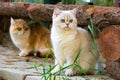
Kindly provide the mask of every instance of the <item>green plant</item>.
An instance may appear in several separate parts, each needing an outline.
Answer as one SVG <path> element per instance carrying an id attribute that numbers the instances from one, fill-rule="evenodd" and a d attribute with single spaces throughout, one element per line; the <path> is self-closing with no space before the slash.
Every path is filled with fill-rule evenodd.
<path id="1" fill-rule="evenodd" d="M 30 64 L 31 67 L 25 69 L 35 69 L 36 71 L 40 70 L 38 68 L 42 65 L 36 62 L 34 64 L 30 63 L 27 64 Z"/>
<path id="2" fill-rule="evenodd" d="M 91 43 L 94 50 L 96 50 L 98 54 L 97 57 L 93 51 L 90 51 L 90 54 L 93 55 L 97 62 L 97 65 L 95 71 L 96 71 L 96 75 L 100 75 L 101 71 L 99 68 L 99 66 L 103 67 L 102 66 L 99 59 L 99 51 L 97 47 L 96 40 L 97 38 L 95 34 L 95 30 L 101 31 L 95 27 L 93 23 L 91 16 L 90 19 L 90 25 L 89 23 L 88 28 L 91 34 L 92 38 L 93 39 Z M 102 71 L 102 75 L 104 73 L 105 75 L 105 71 L 103 73 Z"/>
<path id="3" fill-rule="evenodd" d="M 114 0 L 94 0 L 94 5 L 101 6 L 114 6 Z"/>
<path id="4" fill-rule="evenodd" d="M 112 0 L 93 0 L 94 5 L 99 6 L 114 6 L 114 1 Z M 62 0 L 62 2 L 61 0 L 62 4 L 74 4 L 87 5 L 89 3 L 82 1 L 84 0 Z"/>
<path id="5" fill-rule="evenodd" d="M 75 4 L 76 2 L 76 0 L 62 0 L 62 4 Z"/>
<path id="6" fill-rule="evenodd" d="M 57 74 L 60 73 L 62 73 L 60 72 L 66 69 L 72 65 L 69 66 L 65 66 L 67 67 L 62 68 L 57 72 L 53 74 L 51 74 L 51 71 L 58 65 L 52 66 L 50 64 L 48 69 L 44 66 L 46 65 L 42 65 L 43 69 L 42 78 L 40 79 L 45 80 L 56 80 L 57 78 Z M 65 80 L 72 80 L 69 78 L 67 78 L 63 76 L 62 79 Z"/>
<path id="7" fill-rule="evenodd" d="M 97 53 L 99 53 L 96 42 L 95 43 L 96 39 L 95 30 L 96 28 L 93 24 L 92 18 L 90 16 L 90 25 L 89 23 L 88 28 L 91 34 L 92 38 L 92 42 L 91 42 L 93 49 L 97 51 Z M 90 52 L 95 58 L 97 60 L 100 58 L 96 56 L 95 57 L 95 52 L 94 54 L 91 50 Z"/>

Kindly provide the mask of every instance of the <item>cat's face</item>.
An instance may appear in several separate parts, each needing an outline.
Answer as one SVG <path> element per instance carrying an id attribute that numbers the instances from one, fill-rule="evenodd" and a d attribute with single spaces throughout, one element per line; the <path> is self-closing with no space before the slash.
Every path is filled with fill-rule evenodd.
<path id="1" fill-rule="evenodd" d="M 25 35 L 29 34 L 30 30 L 27 24 L 24 20 L 20 19 L 15 19 L 15 21 L 12 17 L 11 19 L 11 22 L 10 29 L 13 34 L 18 35 Z"/>
<path id="2" fill-rule="evenodd" d="M 68 30 L 75 29 L 76 29 L 77 25 L 76 13 L 76 9 L 70 10 L 61 10 L 57 8 L 55 8 L 53 14 L 53 18 L 52 16 L 53 20 L 53 24 L 54 24 L 58 27 L 62 29 Z"/>

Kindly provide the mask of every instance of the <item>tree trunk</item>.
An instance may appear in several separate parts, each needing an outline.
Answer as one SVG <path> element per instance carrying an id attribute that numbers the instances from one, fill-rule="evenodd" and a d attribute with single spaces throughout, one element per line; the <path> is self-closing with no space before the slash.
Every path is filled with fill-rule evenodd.
<path id="1" fill-rule="evenodd" d="M 99 47 L 101 51 L 101 53 L 107 61 L 115 61 L 119 59 L 120 57 L 120 25 L 112 25 L 108 26 L 105 28 L 103 30 L 100 34 L 99 40 L 99 44 L 100 46 Z"/>
<path id="2" fill-rule="evenodd" d="M 78 21 L 78 24 L 81 26 L 86 26 L 88 25 L 90 16 L 92 16 L 93 20 L 93 22 L 96 26 L 101 27 L 103 27 L 107 25 L 115 24 L 119 25 L 120 23 L 120 8 L 114 7 L 108 7 L 92 6 L 88 6 L 72 5 L 56 5 L 40 4 L 26 3 L 22 3 L 18 2 L 18 3 L 13 2 L 15 3 L 5 2 L 1 2 L 0 5 L 0 15 L 5 15 L 14 17 L 29 18 L 36 21 L 40 21 L 51 22 L 52 20 L 51 16 L 52 18 L 53 9 L 56 7 L 63 9 L 71 9 L 77 7 L 78 7 L 77 17 Z"/>

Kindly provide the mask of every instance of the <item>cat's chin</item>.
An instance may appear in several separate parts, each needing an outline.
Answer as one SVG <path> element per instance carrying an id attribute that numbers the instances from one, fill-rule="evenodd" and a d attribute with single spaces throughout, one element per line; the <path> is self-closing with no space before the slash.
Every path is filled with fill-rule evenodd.
<path id="1" fill-rule="evenodd" d="M 72 30 L 68 27 L 65 27 L 64 29 L 65 31 L 69 31 Z"/>

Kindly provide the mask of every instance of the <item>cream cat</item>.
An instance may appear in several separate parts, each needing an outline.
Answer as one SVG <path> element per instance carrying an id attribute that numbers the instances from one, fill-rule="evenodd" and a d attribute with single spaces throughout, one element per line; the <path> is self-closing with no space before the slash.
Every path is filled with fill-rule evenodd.
<path id="1" fill-rule="evenodd" d="M 16 47 L 18 47 L 19 48 L 21 52 L 20 51 L 19 56 L 26 56 L 31 52 L 35 53 L 40 52 L 40 56 L 43 57 L 44 57 L 49 54 L 51 54 L 48 48 L 48 45 L 51 46 L 50 39 L 50 31 L 46 28 L 40 25 L 41 24 L 36 24 L 28 25 L 25 20 L 21 19 L 15 19 L 15 21 L 12 17 L 11 19 L 11 23 L 9 31 L 10 33 L 11 38 Z"/>
<path id="2" fill-rule="evenodd" d="M 55 8 L 53 13 L 52 20 L 53 20 L 51 32 L 51 39 L 52 43 L 55 56 L 55 65 L 57 65 L 51 72 L 52 74 L 53 72 L 53 74 L 59 70 L 60 70 L 61 66 L 62 68 L 64 64 L 66 61 L 66 66 L 68 66 L 72 64 L 73 64 L 74 61 L 80 49 L 82 49 L 82 51 L 81 51 L 78 63 L 81 67 L 81 68 L 86 70 L 88 72 L 92 72 L 90 73 L 94 72 L 90 69 L 94 67 L 95 67 L 96 61 L 92 54 L 88 51 L 93 50 L 91 43 L 92 40 L 91 37 L 87 31 L 79 27 L 77 27 L 76 10 L 77 9 L 69 10 L 61 10 L 57 8 Z M 65 71 L 65 74 L 68 76 L 74 75 L 76 72 L 80 72 L 79 71 L 75 71 L 74 68 L 76 67 L 71 67 Z M 96 51 L 94 51 L 95 55 L 97 55 Z"/>

